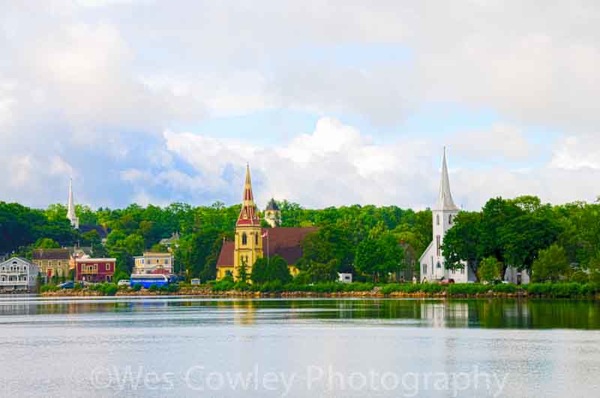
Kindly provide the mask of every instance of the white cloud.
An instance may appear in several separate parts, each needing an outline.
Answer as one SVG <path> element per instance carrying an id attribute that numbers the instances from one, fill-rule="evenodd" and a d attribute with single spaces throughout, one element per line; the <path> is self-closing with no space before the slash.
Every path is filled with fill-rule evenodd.
<path id="1" fill-rule="evenodd" d="M 580 136 L 568 136 L 563 139 L 555 150 L 552 158 L 551 167 L 571 171 L 576 171 L 584 169 L 600 170 L 600 137 L 596 134 L 589 134 Z"/>
<path id="2" fill-rule="evenodd" d="M 503 125 L 493 125 L 489 131 L 470 131 L 457 133 L 450 141 L 454 143 L 453 148 L 462 157 L 480 160 L 487 160 L 497 158 L 504 158 L 510 160 L 525 160 L 532 157 L 533 147 L 521 130 L 513 126 Z"/>

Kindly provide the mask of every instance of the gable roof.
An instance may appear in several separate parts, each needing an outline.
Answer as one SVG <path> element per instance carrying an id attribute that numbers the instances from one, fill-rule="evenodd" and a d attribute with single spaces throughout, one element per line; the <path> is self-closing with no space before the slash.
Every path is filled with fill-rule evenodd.
<path id="1" fill-rule="evenodd" d="M 70 260 L 70 253 L 69 249 L 33 249 L 33 260 Z"/>
<path id="2" fill-rule="evenodd" d="M 230 267 L 234 265 L 234 242 L 230 241 L 224 241 L 219 255 L 217 263 L 217 267 L 226 266 Z"/>
<path id="3" fill-rule="evenodd" d="M 263 255 L 271 257 L 275 255 L 279 255 L 290 265 L 296 264 L 303 254 L 301 244 L 303 240 L 309 233 L 317 231 L 318 227 L 293 227 L 291 228 L 278 228 L 262 229 L 263 236 L 266 232 L 267 236 L 263 238 Z M 225 241 L 222 247 L 217 263 L 217 267 L 232 267 L 234 264 L 234 256 L 235 246 L 233 241 Z"/>

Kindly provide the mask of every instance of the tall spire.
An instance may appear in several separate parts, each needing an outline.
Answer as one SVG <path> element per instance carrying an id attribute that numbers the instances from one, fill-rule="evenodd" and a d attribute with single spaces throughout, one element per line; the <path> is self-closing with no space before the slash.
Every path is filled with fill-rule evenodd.
<path id="1" fill-rule="evenodd" d="M 257 210 L 254 200 L 253 196 L 251 178 L 249 165 L 247 164 L 242 206 L 237 222 L 237 225 L 260 225 L 260 221 Z"/>
<path id="2" fill-rule="evenodd" d="M 73 196 L 72 183 L 72 179 L 70 179 L 69 185 L 68 204 L 67 213 L 67 217 L 70 221 L 73 228 L 78 229 L 79 227 L 79 220 L 77 216 L 76 217 L 75 206 Z"/>
<path id="3" fill-rule="evenodd" d="M 441 179 L 438 202 L 437 203 L 436 210 L 451 211 L 456 211 L 460 209 L 455 205 L 451 193 L 450 186 L 447 163 L 446 156 L 446 148 L 444 147 L 443 157 L 442 162 L 442 172 Z"/>

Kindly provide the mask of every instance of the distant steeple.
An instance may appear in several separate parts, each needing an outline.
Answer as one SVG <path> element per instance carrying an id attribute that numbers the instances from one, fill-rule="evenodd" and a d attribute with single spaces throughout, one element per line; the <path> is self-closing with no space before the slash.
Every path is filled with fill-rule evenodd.
<path id="1" fill-rule="evenodd" d="M 443 157 L 442 164 L 442 172 L 441 179 L 438 202 L 435 210 L 450 211 L 458 211 L 459 209 L 455 204 L 452 197 L 450 186 L 447 163 L 446 156 L 446 148 L 444 147 Z"/>
<path id="2" fill-rule="evenodd" d="M 252 187 L 249 164 L 247 164 L 245 181 L 242 206 L 236 225 L 260 225 L 260 220 L 258 216 L 257 208 L 254 201 Z"/>
<path id="3" fill-rule="evenodd" d="M 79 220 L 77 216 L 76 216 L 74 199 L 73 198 L 72 179 L 70 179 L 69 185 L 68 204 L 67 213 L 67 217 L 70 221 L 73 228 L 78 229 L 79 227 Z"/>

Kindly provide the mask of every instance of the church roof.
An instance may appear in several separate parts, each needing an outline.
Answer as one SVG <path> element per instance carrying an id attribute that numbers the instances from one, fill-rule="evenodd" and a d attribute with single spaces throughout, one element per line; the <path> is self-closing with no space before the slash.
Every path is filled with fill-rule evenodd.
<path id="1" fill-rule="evenodd" d="M 442 172 L 440 186 L 439 195 L 435 210 L 442 210 L 446 211 L 451 210 L 460 210 L 455 204 L 452 197 L 450 186 L 447 164 L 446 155 L 446 151 L 444 147 L 442 163 Z"/>
<path id="2" fill-rule="evenodd" d="M 266 209 L 267 210 L 275 211 L 279 211 L 280 210 L 279 207 L 274 199 L 272 198 L 268 203 Z"/>
<path id="3" fill-rule="evenodd" d="M 262 230 L 262 234 L 268 234 L 263 238 L 263 255 L 271 257 L 275 255 L 281 256 L 288 264 L 292 265 L 296 264 L 303 254 L 301 244 L 304 238 L 310 233 L 319 230 L 315 227 L 293 227 L 291 228 L 268 228 Z M 225 241 L 222 247 L 217 263 L 217 267 L 230 267 L 234 265 L 234 253 L 235 247 L 234 242 L 229 241 Z"/>
<path id="4" fill-rule="evenodd" d="M 253 196 L 249 165 L 247 165 L 246 172 L 245 183 L 244 187 L 242 207 L 236 224 L 238 226 L 249 226 L 260 225 L 260 220 L 255 202 Z"/>

